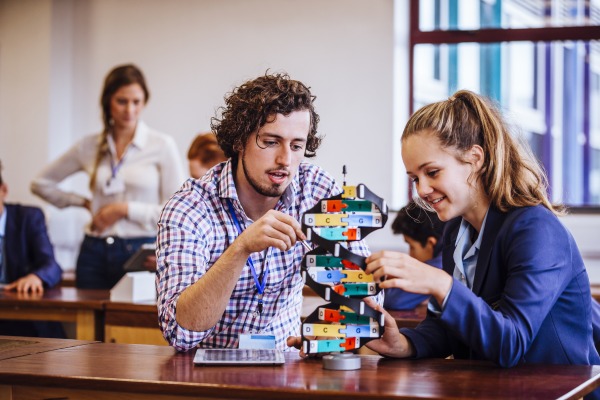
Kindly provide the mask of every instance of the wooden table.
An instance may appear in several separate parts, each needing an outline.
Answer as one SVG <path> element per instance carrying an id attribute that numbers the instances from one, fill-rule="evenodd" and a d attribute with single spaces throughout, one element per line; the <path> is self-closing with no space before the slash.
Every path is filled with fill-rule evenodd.
<path id="1" fill-rule="evenodd" d="M 76 322 L 76 340 L 103 340 L 103 315 L 104 303 L 110 298 L 108 290 L 87 290 L 68 287 L 58 287 L 45 291 L 43 295 L 33 294 L 22 294 L 14 292 L 0 291 L 0 319 L 57 321 L 64 322 Z"/>
<path id="2" fill-rule="evenodd" d="M 146 344 L 166 345 L 168 344 L 163 337 L 158 324 L 158 313 L 156 304 L 152 303 L 148 304 L 137 303 L 105 302 L 104 335 L 105 341 L 113 343 Z"/>
<path id="3" fill-rule="evenodd" d="M 600 284 L 592 284 L 590 288 L 591 290 L 591 294 L 592 296 L 595 300 L 600 302 Z"/>
<path id="4" fill-rule="evenodd" d="M 93 342 L 87 341 L 71 340 L 47 338 L 38 338 L 7 336 L 0 336 L 0 360 L 24 356 L 25 355 L 35 354 L 59 349 L 79 346 L 92 343 Z"/>
<path id="5" fill-rule="evenodd" d="M 0 360 L 0 393 L 10 393 L 14 399 L 54 398 L 103 399 L 127 398 L 131 400 L 208 398 L 293 399 L 340 399 L 423 398 L 486 399 L 578 399 L 600 385 L 600 366 L 524 365 L 509 369 L 501 368 L 487 362 L 436 359 L 428 360 L 404 360 L 386 359 L 376 356 L 362 356 L 362 369 L 353 371 L 336 371 L 324 370 L 319 359 L 301 360 L 296 353 L 286 355 L 286 365 L 270 367 L 209 367 L 192 365 L 193 353 L 176 353 L 172 348 L 160 346 L 94 343 L 8 359 Z"/>

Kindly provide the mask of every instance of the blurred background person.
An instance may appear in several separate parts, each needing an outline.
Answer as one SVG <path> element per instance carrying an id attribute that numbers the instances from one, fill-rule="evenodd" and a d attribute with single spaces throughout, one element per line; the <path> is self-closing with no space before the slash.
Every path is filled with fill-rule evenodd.
<path id="1" fill-rule="evenodd" d="M 2 165 L 0 161 L 0 282 L 4 287 L 4 291 L 16 291 L 21 294 L 41 297 L 45 288 L 51 288 L 61 281 L 62 270 L 55 259 L 53 247 L 48 237 L 44 214 L 40 208 L 16 204 L 4 203 L 8 193 L 8 187 L 2 177 Z M 57 322 L 44 321 L 0 320 L 0 335 L 62 338 L 66 337 L 61 324 Z"/>
<path id="2" fill-rule="evenodd" d="M 210 168 L 219 163 L 227 160 L 227 158 L 218 144 L 215 135 L 211 132 L 198 134 L 190 146 L 187 157 L 188 158 L 190 174 L 193 178 L 198 179 L 202 177 Z"/>
<path id="3" fill-rule="evenodd" d="M 438 268 L 442 268 L 441 242 L 444 226 L 444 222 L 440 221 L 436 213 L 424 209 L 418 206 L 413 200 L 399 211 L 395 219 L 392 224 L 392 230 L 395 235 L 403 235 L 405 241 L 409 247 L 409 255 L 414 258 L 420 261 Z M 429 296 L 420 294 L 407 292 L 401 289 L 395 288 L 389 288 L 385 290 L 384 308 L 392 310 L 409 310 L 414 308 L 429 298 Z"/>
<path id="4" fill-rule="evenodd" d="M 123 264 L 144 243 L 154 243 L 157 231 L 156 225 L 163 205 L 179 187 L 185 178 L 176 144 L 170 136 L 151 129 L 139 118 L 149 98 L 149 93 L 144 76 L 139 68 L 131 64 L 119 66 L 110 71 L 105 80 L 100 101 L 102 111 L 104 128 L 102 132 L 84 137 L 60 157 L 45 168 L 34 180 L 31 185 L 32 192 L 57 207 L 62 208 L 70 206 L 83 207 L 89 210 L 92 216 L 79 252 L 76 268 L 76 287 L 81 288 L 111 289 L 124 274 Z M 91 199 L 59 188 L 60 181 L 82 170 L 90 176 Z M 149 256 L 146 262 L 147 269 L 155 269 L 155 256 Z"/>

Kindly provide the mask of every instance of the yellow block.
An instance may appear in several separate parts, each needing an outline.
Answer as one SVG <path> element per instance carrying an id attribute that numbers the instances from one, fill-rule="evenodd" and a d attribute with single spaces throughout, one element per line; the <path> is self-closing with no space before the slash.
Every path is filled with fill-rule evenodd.
<path id="1" fill-rule="evenodd" d="M 357 194 L 356 187 L 357 186 L 343 186 L 343 189 L 342 198 L 356 198 L 356 192 Z"/>
<path id="2" fill-rule="evenodd" d="M 315 222 L 313 226 L 347 226 L 347 223 L 342 221 L 342 218 L 347 218 L 349 214 L 314 214 Z"/>
<path id="3" fill-rule="evenodd" d="M 346 275 L 346 277 L 341 279 L 341 282 L 373 282 L 373 276 L 361 270 L 345 270 L 341 271 Z"/>
<path id="4" fill-rule="evenodd" d="M 341 329 L 345 329 L 347 325 L 327 324 L 303 324 L 302 329 L 305 336 L 311 336 L 334 337 L 344 337 L 347 335 L 344 333 L 340 333 L 339 330 Z"/>

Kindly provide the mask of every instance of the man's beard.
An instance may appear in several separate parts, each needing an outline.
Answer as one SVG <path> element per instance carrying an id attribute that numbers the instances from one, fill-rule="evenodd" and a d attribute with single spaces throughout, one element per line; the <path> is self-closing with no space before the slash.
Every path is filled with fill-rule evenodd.
<path id="1" fill-rule="evenodd" d="M 243 171 L 246 179 L 254 189 L 255 191 L 264 196 L 269 197 L 279 197 L 282 195 L 285 188 L 282 189 L 281 184 L 273 184 L 270 186 L 262 186 L 251 177 L 248 172 L 246 168 L 245 159 L 245 154 L 241 158 Z"/>

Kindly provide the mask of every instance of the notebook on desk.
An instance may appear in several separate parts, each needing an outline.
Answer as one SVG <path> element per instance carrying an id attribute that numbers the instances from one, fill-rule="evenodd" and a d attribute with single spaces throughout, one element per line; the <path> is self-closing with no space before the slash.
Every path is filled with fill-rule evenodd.
<path id="1" fill-rule="evenodd" d="M 197 365 L 236 365 L 240 366 L 253 365 L 280 365 L 285 363 L 285 359 L 282 351 L 273 349 L 197 349 L 193 362 Z"/>

